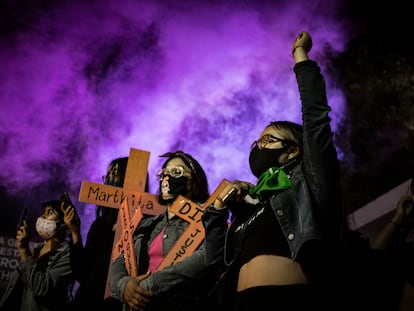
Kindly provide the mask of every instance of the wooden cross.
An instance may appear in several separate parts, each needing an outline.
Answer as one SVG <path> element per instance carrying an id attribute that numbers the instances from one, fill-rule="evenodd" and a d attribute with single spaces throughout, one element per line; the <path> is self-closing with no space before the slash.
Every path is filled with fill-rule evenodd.
<path id="1" fill-rule="evenodd" d="M 131 147 L 126 170 L 123 187 L 112 186 L 83 181 L 81 185 L 78 201 L 114 208 L 120 209 L 120 214 L 117 221 L 113 247 L 111 258 L 111 262 L 119 256 L 122 250 L 126 250 L 125 254 L 127 259 L 131 261 L 126 264 L 131 270 L 128 272 L 132 275 L 136 275 L 137 271 L 132 236 L 134 230 L 142 218 L 142 214 L 156 215 L 165 211 L 165 206 L 159 205 L 157 195 L 144 192 L 148 172 L 149 152 L 132 148 Z M 109 287 L 107 281 L 107 285 L 105 297 L 109 296 Z M 133 215 L 132 219 L 129 215 Z"/>
<path id="2" fill-rule="evenodd" d="M 205 235 L 205 231 L 201 219 L 204 209 L 214 202 L 216 198 L 230 182 L 226 180 L 223 180 L 216 189 L 212 195 L 206 201 L 202 206 L 180 195 L 176 198 L 173 204 L 170 208 L 171 212 L 190 223 L 190 224 L 177 241 L 163 260 L 157 270 L 158 272 L 164 268 L 182 260 L 193 253 L 197 249 L 204 239 Z"/>
<path id="3" fill-rule="evenodd" d="M 113 250 L 111 256 L 111 264 L 124 250 L 125 262 L 129 276 L 137 276 L 138 269 L 136 263 L 136 258 L 134 249 L 133 236 L 135 229 L 139 224 L 142 218 L 143 214 L 156 215 L 165 211 L 165 206 L 159 205 L 157 195 L 142 192 L 145 188 L 149 156 L 149 152 L 131 148 L 130 154 L 126 171 L 123 188 L 118 187 L 87 182 L 82 182 L 78 201 L 89 203 L 120 209 L 120 213 L 118 219 L 116 227 Z M 197 249 L 204 239 L 204 228 L 201 221 L 202 212 L 208 206 L 213 203 L 218 194 L 226 187 L 229 182 L 227 180 L 223 180 L 211 196 L 203 205 L 199 205 L 181 195 L 177 197 L 170 209 L 175 214 L 190 223 L 186 230 L 177 241 L 158 267 L 157 271 L 182 260 L 193 253 Z M 109 287 L 107 282 L 105 298 L 110 295 Z"/>
<path id="4" fill-rule="evenodd" d="M 149 152 L 132 148 L 131 148 L 125 175 L 123 187 L 115 187 L 115 186 L 99 184 L 91 182 L 83 181 L 81 185 L 78 201 L 93 204 L 120 209 L 124 200 L 127 199 L 131 210 L 135 210 L 138 206 L 142 207 L 143 214 L 156 215 L 165 210 L 165 206 L 161 206 L 158 202 L 156 195 L 144 192 L 147 176 L 149 157 Z"/>

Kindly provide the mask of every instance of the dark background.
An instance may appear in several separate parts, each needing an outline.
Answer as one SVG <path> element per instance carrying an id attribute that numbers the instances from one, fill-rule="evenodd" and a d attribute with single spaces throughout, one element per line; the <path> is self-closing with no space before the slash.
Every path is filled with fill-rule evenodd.
<path id="1" fill-rule="evenodd" d="M 342 84 L 345 91 L 348 110 L 347 118 L 350 126 L 342 129 L 343 133 L 349 133 L 350 144 L 354 158 L 350 159 L 350 163 L 343 163 L 343 177 L 348 211 L 352 211 L 362 206 L 413 176 L 414 135 L 414 108 L 413 104 L 414 82 L 413 45 L 408 5 L 408 1 L 383 2 L 371 1 L 351 1 L 353 18 L 366 26 L 366 33 L 359 36 L 351 42 L 347 51 L 334 60 L 335 71 L 339 71 L 338 83 Z M 345 144 L 341 139 L 341 133 L 338 133 L 338 145 Z"/>

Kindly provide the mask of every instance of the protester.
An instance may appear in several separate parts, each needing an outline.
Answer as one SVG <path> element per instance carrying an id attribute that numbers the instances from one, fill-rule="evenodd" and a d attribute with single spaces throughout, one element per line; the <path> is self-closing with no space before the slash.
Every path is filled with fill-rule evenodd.
<path id="1" fill-rule="evenodd" d="M 309 33 L 301 32 L 295 39 L 291 50 L 295 63 L 294 70 L 297 79 L 302 105 L 302 125 L 287 121 L 275 121 L 266 126 L 258 139 L 251 146 L 249 161 L 251 171 L 259 179 L 255 186 L 247 182 L 235 181 L 228 186 L 207 209 L 202 219 L 206 230 L 206 242 L 207 262 L 216 260 L 216 256 L 223 256 L 227 265 L 227 270 L 210 297 L 210 310 L 303 310 L 307 309 L 324 310 L 336 310 L 336 305 L 331 305 L 335 296 L 329 292 L 329 269 L 336 254 L 343 218 L 339 163 L 334 144 L 329 115 L 330 109 L 327 103 L 324 79 L 316 62 L 309 59 L 307 53 L 311 50 L 312 42 Z M 232 212 L 233 221 L 226 234 L 228 209 Z"/>
<path id="2" fill-rule="evenodd" d="M 102 206 L 97 206 L 95 219 L 92 223 L 88 232 L 85 247 L 83 244 L 81 233 L 81 222 L 75 206 L 70 206 L 65 213 L 65 222 L 70 230 L 71 234 L 71 260 L 75 277 L 79 284 L 77 291 L 71 304 L 71 309 L 76 310 L 80 308 L 89 309 L 93 309 L 121 310 L 122 304 L 117 300 L 109 298 L 105 300 L 105 292 L 107 283 L 107 279 L 115 234 L 116 225 L 118 217 L 118 209 Z M 128 161 L 128 157 L 121 157 L 112 160 L 108 166 L 107 172 L 103 177 L 104 184 L 120 187 L 124 186 L 123 185 Z"/>
<path id="3" fill-rule="evenodd" d="M 403 200 L 404 210 L 404 216 L 402 220 L 402 228 L 401 232 L 404 239 L 404 244 L 406 247 L 405 258 L 404 256 L 405 262 L 404 277 L 405 279 L 402 294 L 399 305 L 399 311 L 407 311 L 414 310 L 414 241 L 414 176 L 411 180 L 410 190 L 410 194 L 411 198 L 405 197 L 407 199 L 401 198 L 398 204 L 401 204 L 401 200 Z"/>
<path id="4" fill-rule="evenodd" d="M 32 249 L 29 245 L 30 236 L 28 224 L 25 220 L 18 230 L 16 235 L 17 243 L 17 248 L 20 259 L 19 263 L 15 271 L 11 276 L 8 284 L 0 303 L 0 310 L 9 311 L 21 310 L 30 311 L 40 311 L 65 310 L 66 306 L 70 299 L 74 283 L 70 260 L 69 244 L 66 240 L 67 234 L 67 228 L 63 220 L 62 202 L 59 200 L 53 200 L 42 203 L 42 214 L 37 218 L 36 225 L 36 231 L 43 240 L 41 244 L 36 246 Z"/>
<path id="5" fill-rule="evenodd" d="M 375 253 L 378 261 L 377 265 L 376 278 L 373 282 L 373 288 L 375 285 L 375 297 L 373 300 L 377 302 L 377 310 L 410 310 L 414 310 L 414 301 L 413 280 L 414 270 L 413 265 L 414 261 L 414 214 L 413 199 L 414 181 L 412 178 L 409 193 L 401 196 L 396 204 L 396 208 L 390 219 L 370 242 L 371 247 Z"/>
<path id="6" fill-rule="evenodd" d="M 172 204 L 178 195 L 182 195 L 196 203 L 203 204 L 209 197 L 208 182 L 205 172 L 197 161 L 189 154 L 179 151 L 162 154 L 166 159 L 158 175 L 160 185 L 158 202 L 166 207 L 165 212 L 159 215 L 144 218 L 133 233 L 138 276 L 134 278 L 128 274 L 125 264 L 125 255 L 121 253 L 111 266 L 109 276 L 111 295 L 124 303 L 124 310 L 170 310 L 205 310 L 207 291 L 214 280 L 213 273 L 216 269 L 215 264 L 207 265 L 205 261 L 205 249 L 203 244 L 192 254 L 180 261 L 159 270 L 158 268 L 173 246 L 190 224 L 174 214 L 170 209 Z"/>

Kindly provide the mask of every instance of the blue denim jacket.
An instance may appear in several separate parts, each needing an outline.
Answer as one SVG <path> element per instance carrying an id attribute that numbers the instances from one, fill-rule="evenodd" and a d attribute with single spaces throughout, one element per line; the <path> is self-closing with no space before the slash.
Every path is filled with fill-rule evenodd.
<path id="1" fill-rule="evenodd" d="M 64 241 L 59 247 L 50 252 L 46 268 L 39 269 L 37 260 L 36 262 L 32 256 L 20 263 L 15 271 L 11 276 L 0 303 L 0 310 L 16 310 L 17 306 L 15 305 L 16 301 L 11 302 L 15 296 L 15 291 L 21 291 L 21 297 L 18 303 L 20 306 L 19 310 L 43 311 L 60 310 L 64 309 L 70 296 L 75 281 L 73 276 L 71 267 L 68 242 Z"/>
<path id="2" fill-rule="evenodd" d="M 210 268 L 205 261 L 205 248 L 203 244 L 192 254 L 183 260 L 156 272 L 152 272 L 149 277 L 140 282 L 140 286 L 152 292 L 154 300 L 157 301 L 157 296 L 165 298 L 171 293 L 177 294 L 177 289 L 181 288 L 179 295 L 184 304 L 186 298 L 200 304 L 197 295 L 205 290 L 203 288 L 205 279 L 209 274 L 208 272 Z M 149 246 L 152 241 L 161 231 L 165 227 L 163 242 L 163 257 L 165 257 L 178 239 L 189 225 L 186 221 L 176 216 L 168 220 L 167 214 L 165 213 L 156 216 L 145 218 L 142 220 L 134 234 L 135 253 L 137 258 L 138 270 L 140 265 L 141 252 L 148 248 L 142 244 L 146 233 L 150 232 L 147 244 Z M 119 300 L 123 301 L 125 287 L 130 278 L 125 267 L 125 260 L 122 253 L 111 265 L 109 272 L 109 283 L 111 296 Z M 123 310 L 129 310 L 127 304 L 124 304 Z M 195 308 L 202 308 L 196 305 Z"/>
<path id="3" fill-rule="evenodd" d="M 292 259 L 296 260 L 306 242 L 318 241 L 325 246 L 327 251 L 334 249 L 334 244 L 338 241 L 343 217 L 341 192 L 340 187 L 340 169 L 332 133 L 328 114 L 330 110 L 326 98 L 325 83 L 319 67 L 314 61 L 308 60 L 296 64 L 294 68 L 298 84 L 302 106 L 303 134 L 303 160 L 288 173 L 293 188 L 282 190 L 270 198 L 270 204 L 281 227 L 290 249 Z M 231 237 L 238 222 L 235 219 L 228 231 L 225 222 L 227 215 L 226 211 L 216 211 L 210 206 L 203 215 L 203 221 L 206 231 L 207 260 L 217 260 L 216 256 L 224 253 L 225 264 L 229 265 L 233 260 L 235 251 L 232 247 Z M 208 238 L 209 233 L 214 231 L 214 238 Z"/>

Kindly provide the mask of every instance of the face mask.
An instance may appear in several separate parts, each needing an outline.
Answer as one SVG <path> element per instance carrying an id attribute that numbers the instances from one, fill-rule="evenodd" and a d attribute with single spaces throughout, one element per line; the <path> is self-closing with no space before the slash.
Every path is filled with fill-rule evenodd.
<path id="1" fill-rule="evenodd" d="M 178 178 L 175 178 L 170 176 L 167 178 L 163 178 L 160 182 L 160 186 L 161 192 L 159 196 L 159 203 L 164 205 L 173 202 L 178 195 L 183 195 L 187 194 L 188 191 L 187 186 L 188 182 L 188 178 L 184 176 L 182 176 Z"/>
<path id="2" fill-rule="evenodd" d="M 42 217 L 39 217 L 36 222 L 36 230 L 39 235 L 45 240 L 47 240 L 51 238 L 56 234 L 57 230 L 57 220 L 52 220 L 46 219 Z"/>
<path id="3" fill-rule="evenodd" d="M 256 145 L 250 152 L 249 160 L 250 168 L 253 174 L 258 178 L 268 169 L 271 167 L 280 167 L 281 165 L 278 160 L 281 155 L 286 152 L 287 147 L 279 149 L 260 149 Z"/>

